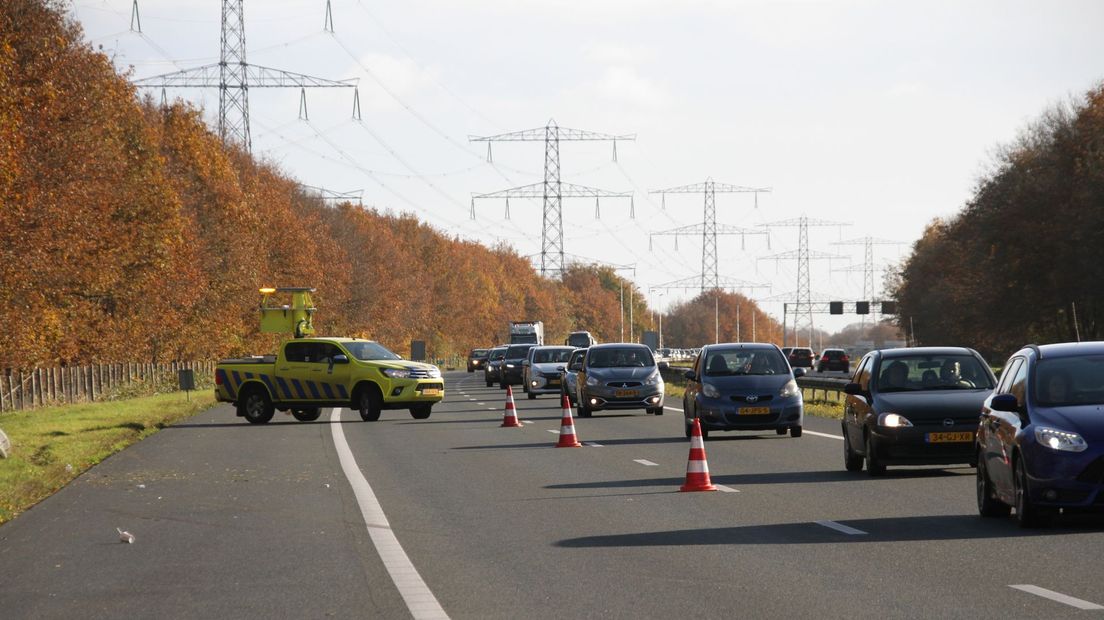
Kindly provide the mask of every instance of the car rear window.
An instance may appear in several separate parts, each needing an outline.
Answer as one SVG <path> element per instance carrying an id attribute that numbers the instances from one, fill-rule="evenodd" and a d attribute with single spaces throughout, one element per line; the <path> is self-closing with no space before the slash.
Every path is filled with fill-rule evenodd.
<path id="1" fill-rule="evenodd" d="M 967 354 L 930 354 L 884 358 L 880 365 L 877 385 L 880 392 L 969 389 L 992 389 L 993 385 L 989 375 L 977 358 Z"/>
<path id="2" fill-rule="evenodd" d="M 1042 406 L 1104 405 L 1104 356 L 1097 356 L 1083 356 L 1049 359 L 1043 359 L 1037 363 L 1033 390 L 1036 402 Z"/>
<path id="3" fill-rule="evenodd" d="M 649 349 L 645 347 L 618 347 L 616 348 L 592 349 L 587 362 L 588 366 L 594 368 L 633 367 L 643 367 L 654 366 L 655 362 Z"/>
<path id="4" fill-rule="evenodd" d="M 778 351 L 771 349 L 755 349 L 740 348 L 736 349 L 711 349 L 706 356 L 704 370 L 705 376 L 760 375 L 785 374 L 789 372 L 788 364 Z"/>

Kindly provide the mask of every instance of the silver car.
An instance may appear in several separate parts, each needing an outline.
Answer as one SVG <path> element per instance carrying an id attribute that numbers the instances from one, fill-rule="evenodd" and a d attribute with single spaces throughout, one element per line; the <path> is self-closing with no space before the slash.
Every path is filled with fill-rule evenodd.
<path id="1" fill-rule="evenodd" d="M 643 409 L 648 413 L 663 415 L 664 383 L 658 366 L 649 348 L 643 345 L 622 343 L 594 345 L 588 349 L 577 379 L 579 392 L 578 413 L 579 417 L 590 417 L 593 411 L 610 410 Z"/>
<path id="2" fill-rule="evenodd" d="M 567 362 L 574 348 L 567 346 L 541 346 L 531 348 L 526 359 L 523 363 L 523 387 L 530 400 L 534 399 L 541 394 L 561 394 L 562 390 L 560 369 Z"/>
<path id="3" fill-rule="evenodd" d="M 579 401 L 578 382 L 578 374 L 582 369 L 583 360 L 587 350 L 586 348 L 580 348 L 573 351 L 567 363 L 559 367 L 562 376 L 561 381 L 563 388 L 563 393 L 568 396 L 571 406 L 576 407 Z"/>

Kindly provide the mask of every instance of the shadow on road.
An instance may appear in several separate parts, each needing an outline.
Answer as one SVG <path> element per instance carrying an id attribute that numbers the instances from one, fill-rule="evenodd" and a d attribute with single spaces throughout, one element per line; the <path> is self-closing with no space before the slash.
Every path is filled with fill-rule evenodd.
<path id="1" fill-rule="evenodd" d="M 864 482 L 891 481 L 895 479 L 930 478 L 962 476 L 967 473 L 957 473 L 939 469 L 917 469 L 913 470 L 891 470 L 883 477 L 871 478 L 860 472 L 849 472 L 841 470 L 781 472 L 775 472 L 752 474 L 723 474 L 711 473 L 711 482 L 735 487 L 758 484 L 813 483 L 836 482 Z M 614 488 L 652 486 L 680 486 L 684 481 L 683 477 L 665 478 L 616 480 L 549 485 L 544 488 L 555 489 Z M 598 440 L 602 445 L 609 445 L 616 443 L 638 443 L 685 442 L 685 439 L 646 439 L 642 440 Z"/>
<path id="2" fill-rule="evenodd" d="M 477 446 L 463 446 L 451 448 L 454 450 L 481 450 L 504 449 L 521 449 L 544 448 L 550 448 L 555 446 L 555 438 L 550 436 L 549 441 L 538 443 L 516 444 L 483 445 Z"/>
<path id="3" fill-rule="evenodd" d="M 558 541 L 555 546 L 574 548 L 676 546 L 697 545 L 746 545 L 901 542 L 1031 537 L 1074 534 L 1098 531 L 1102 523 L 1101 519 L 1070 518 L 1057 521 L 1049 528 L 1030 530 L 1020 529 L 1012 519 L 984 519 L 975 515 L 947 515 L 848 520 L 839 522 L 868 533 L 863 535 L 846 535 L 813 522 L 676 530 L 582 537 Z"/>

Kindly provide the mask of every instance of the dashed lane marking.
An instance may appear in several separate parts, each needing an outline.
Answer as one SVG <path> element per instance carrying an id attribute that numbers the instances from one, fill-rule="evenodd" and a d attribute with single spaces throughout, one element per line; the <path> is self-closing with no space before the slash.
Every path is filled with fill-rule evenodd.
<path id="1" fill-rule="evenodd" d="M 346 441 L 341 422 L 341 408 L 334 408 L 330 417 L 333 441 L 342 469 L 354 493 L 371 540 L 377 551 L 386 569 L 413 617 L 417 619 L 448 619 L 447 615 L 399 543 L 374 492 L 361 471 Z"/>
<path id="2" fill-rule="evenodd" d="M 634 462 L 638 463 L 645 466 L 658 466 L 658 464 L 654 462 L 644 459 L 634 459 Z"/>
<path id="3" fill-rule="evenodd" d="M 803 430 L 803 434 L 806 434 L 821 437 L 839 440 L 843 440 L 842 436 L 835 435 L 813 431 L 807 430 Z"/>
<path id="4" fill-rule="evenodd" d="M 599 443 L 593 442 L 582 442 L 584 445 L 592 447 L 603 447 L 603 445 Z"/>
<path id="5" fill-rule="evenodd" d="M 717 484 L 713 484 L 719 491 L 731 493 L 739 493 L 740 491 L 736 489 L 729 487 L 725 485 Z"/>
<path id="6" fill-rule="evenodd" d="M 1103 610 L 1104 606 L 1060 593 L 1037 586 L 1028 584 L 1019 584 L 1017 585 L 1010 585 L 1009 587 L 1045 598 L 1077 608 L 1083 610 Z"/>
<path id="7" fill-rule="evenodd" d="M 864 535 L 868 534 L 867 532 L 850 527 L 834 521 L 826 520 L 816 521 L 815 523 L 824 527 L 849 535 Z"/>

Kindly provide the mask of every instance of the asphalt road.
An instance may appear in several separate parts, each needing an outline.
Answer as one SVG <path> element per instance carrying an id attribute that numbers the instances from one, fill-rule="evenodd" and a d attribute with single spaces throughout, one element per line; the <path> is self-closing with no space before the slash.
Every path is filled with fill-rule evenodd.
<path id="1" fill-rule="evenodd" d="M 405 412 L 388 411 L 374 424 L 345 409 L 339 413 L 343 437 L 386 517 L 368 516 L 339 462 L 330 415 L 308 424 L 280 415 L 269 426 L 248 426 L 223 405 L 160 433 L 98 465 L 55 496 L 0 529 L 0 617 L 410 617 L 410 608 L 373 543 L 381 532 L 393 534 L 440 608 L 453 618 L 590 617 L 901 617 L 1042 618 L 1104 615 L 1069 604 L 1104 603 L 1101 580 L 1104 520 L 1066 517 L 1043 531 L 1023 532 L 1009 519 L 984 521 L 976 515 L 971 468 L 893 468 L 880 480 L 844 471 L 838 421 L 807 418 L 804 437 L 715 433 L 706 444 L 712 479 L 731 492 L 680 493 L 688 451 L 680 412 L 668 407 L 666 416 L 601 412 L 574 424 L 586 448 L 553 450 L 561 412 L 554 396 L 516 400 L 523 428 L 501 428 L 504 392 L 483 386 L 481 374 L 446 373 L 447 398 L 426 421 L 414 421 Z M 135 534 L 134 545 L 119 544 L 115 526 Z"/>

